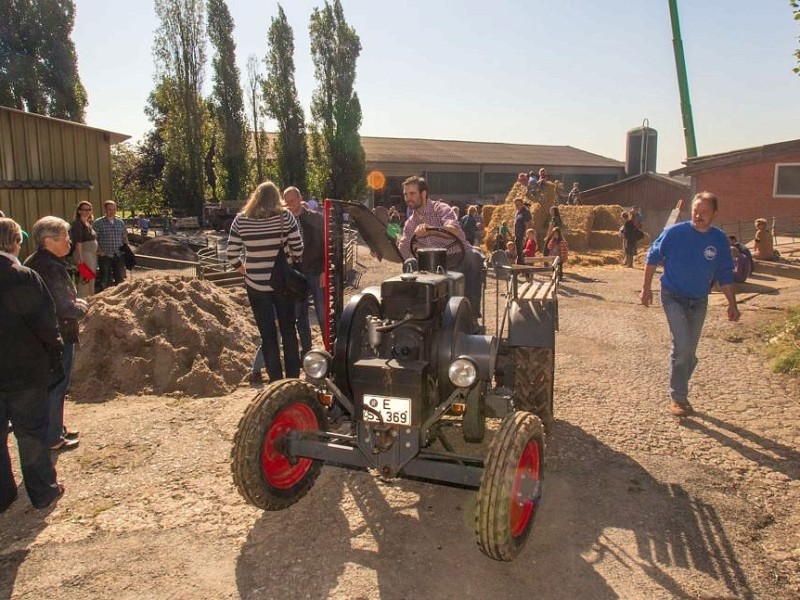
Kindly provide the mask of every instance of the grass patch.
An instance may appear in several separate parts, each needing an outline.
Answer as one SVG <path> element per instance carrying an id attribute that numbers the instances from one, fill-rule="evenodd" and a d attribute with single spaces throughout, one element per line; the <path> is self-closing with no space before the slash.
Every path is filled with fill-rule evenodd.
<path id="1" fill-rule="evenodd" d="M 773 371 L 797 376 L 800 375 L 800 306 L 789 308 L 785 319 L 771 325 L 767 331 L 767 347 L 768 353 L 771 358 L 771 367 Z"/>

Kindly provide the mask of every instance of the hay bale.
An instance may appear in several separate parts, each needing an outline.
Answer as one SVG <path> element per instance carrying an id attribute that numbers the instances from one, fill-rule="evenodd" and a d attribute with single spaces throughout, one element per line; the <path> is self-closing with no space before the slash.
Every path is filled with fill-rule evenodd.
<path id="1" fill-rule="evenodd" d="M 514 218 L 516 210 L 513 204 L 508 204 L 504 203 L 495 207 L 488 225 L 485 229 L 483 241 L 484 247 L 488 252 L 494 251 L 494 246 L 498 231 L 502 223 L 505 222 L 513 237 Z"/>
<path id="2" fill-rule="evenodd" d="M 586 231 L 580 229 L 574 230 L 570 229 L 565 232 L 561 232 L 567 243 L 569 250 L 573 252 L 581 252 L 589 249 L 589 237 Z"/>
<path id="3" fill-rule="evenodd" d="M 594 207 L 590 206 L 576 206 L 567 205 L 558 207 L 566 230 L 580 230 L 587 232 L 593 230 L 594 218 Z"/>
<path id="4" fill-rule="evenodd" d="M 605 250 L 622 249 L 622 239 L 619 235 L 618 230 L 609 231 L 609 230 L 596 230 L 589 233 L 589 244 L 592 249 Z"/>
<path id="5" fill-rule="evenodd" d="M 542 232 L 549 216 L 548 211 L 544 209 L 540 203 L 534 202 L 530 207 L 532 217 L 532 221 L 529 228 L 533 228 L 536 232 Z"/>
<path id="6" fill-rule="evenodd" d="M 600 231 L 616 231 L 623 224 L 622 213 L 625 209 L 621 206 L 617 205 L 598 205 L 593 207 L 594 215 L 594 220 L 593 229 Z"/>
<path id="7" fill-rule="evenodd" d="M 485 228 L 489 222 L 490 222 L 494 211 L 496 209 L 496 205 L 484 205 L 481 210 L 481 218 Z"/>

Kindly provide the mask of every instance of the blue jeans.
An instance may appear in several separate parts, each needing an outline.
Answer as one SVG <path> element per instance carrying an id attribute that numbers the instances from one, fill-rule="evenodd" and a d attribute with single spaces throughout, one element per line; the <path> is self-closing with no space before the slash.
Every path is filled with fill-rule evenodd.
<path id="1" fill-rule="evenodd" d="M 51 454 L 46 439 L 48 424 L 47 390 L 43 387 L 34 389 L 11 392 L 0 391 L 0 507 L 8 506 L 17 493 L 16 483 L 14 479 L 7 443 L 8 439 L 8 421 L 13 425 L 19 451 L 21 472 L 29 498 L 36 507 L 49 503 L 58 492 L 56 485 L 56 472 L 51 459 Z"/>
<path id="2" fill-rule="evenodd" d="M 254 290 L 248 287 L 247 292 L 250 303 L 261 337 L 262 351 L 268 377 L 271 382 L 283 379 L 283 370 L 280 359 L 278 344 L 278 332 L 275 326 L 274 316 L 277 315 L 283 349 L 285 369 L 287 378 L 298 378 L 300 371 L 300 365 L 295 312 L 295 302 L 272 292 L 262 292 Z"/>
<path id="3" fill-rule="evenodd" d="M 53 446 L 59 442 L 63 435 L 63 419 L 65 395 L 71 380 L 75 343 L 65 343 L 62 356 L 63 377 L 49 386 L 47 391 L 47 395 L 49 415 L 49 425 L 47 435 L 47 442 L 49 446 Z"/>
<path id="4" fill-rule="evenodd" d="M 701 335 L 707 310 L 708 301 L 707 297 L 699 298 L 685 298 L 674 294 L 662 288 L 661 299 L 670 329 L 672 341 L 672 346 L 670 362 L 670 393 L 673 400 L 682 404 L 688 403 L 688 383 L 697 363 L 696 351 Z"/>
<path id="5" fill-rule="evenodd" d="M 312 340 L 310 323 L 308 314 L 309 304 L 308 297 L 296 303 L 297 328 L 300 340 L 301 353 L 301 357 L 311 350 L 312 346 Z M 320 330 L 322 330 L 324 319 L 324 306 L 323 290 L 319 283 L 320 274 L 305 274 L 306 280 L 308 281 L 309 291 L 314 301 L 315 312 Z"/>

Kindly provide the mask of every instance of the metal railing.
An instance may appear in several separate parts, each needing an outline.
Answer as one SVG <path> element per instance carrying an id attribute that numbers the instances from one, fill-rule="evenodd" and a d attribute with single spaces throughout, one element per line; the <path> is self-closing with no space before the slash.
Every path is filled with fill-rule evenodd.
<path id="1" fill-rule="evenodd" d="M 156 275 L 174 275 L 204 279 L 224 288 L 244 285 L 244 276 L 232 268 L 225 258 L 221 258 L 216 237 L 199 234 L 192 237 L 180 236 L 197 253 L 198 261 L 191 261 L 138 254 L 136 256 L 137 264 L 130 276 L 138 278 Z M 345 278 L 348 285 L 357 288 L 366 266 L 358 261 L 358 243 L 356 230 L 345 224 Z"/>
<path id="2" fill-rule="evenodd" d="M 796 216 L 784 217 L 772 217 L 766 221 L 775 241 L 774 245 L 777 247 L 800 243 L 800 215 Z M 739 242 L 746 243 L 754 239 L 756 229 L 753 221 L 733 221 L 721 223 L 719 226 L 727 235 L 732 235 L 736 236 Z"/>

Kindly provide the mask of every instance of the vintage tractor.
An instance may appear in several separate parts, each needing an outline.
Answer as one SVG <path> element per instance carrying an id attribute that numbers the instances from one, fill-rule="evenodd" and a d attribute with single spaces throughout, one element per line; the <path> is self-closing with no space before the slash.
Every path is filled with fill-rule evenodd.
<path id="1" fill-rule="evenodd" d="M 464 296 L 464 274 L 446 268 L 453 255 L 442 249 L 415 247 L 416 258 L 405 262 L 401 273 L 342 302 L 341 239 L 336 239 L 343 220 L 352 221 L 377 257 L 400 263 L 402 259 L 378 220 L 360 204 L 326 201 L 325 209 L 329 246 L 327 349 L 312 350 L 302 360 L 306 380 L 288 379 L 271 383 L 249 404 L 235 435 L 232 456 L 233 481 L 248 503 L 268 511 L 288 508 L 308 492 L 325 464 L 372 471 L 384 478 L 410 478 L 477 489 L 475 531 L 480 549 L 492 559 L 512 561 L 528 538 L 544 488 L 545 430 L 553 419 L 553 354 L 557 314 L 557 282 L 549 270 L 541 280 L 531 267 L 511 267 L 496 260 L 491 269 L 507 294 L 498 336 L 473 331 L 472 307 Z M 487 418 L 502 419 L 485 455 L 456 451 L 443 433 L 443 424 L 459 420 L 464 441 L 473 444 L 484 440 Z"/>

